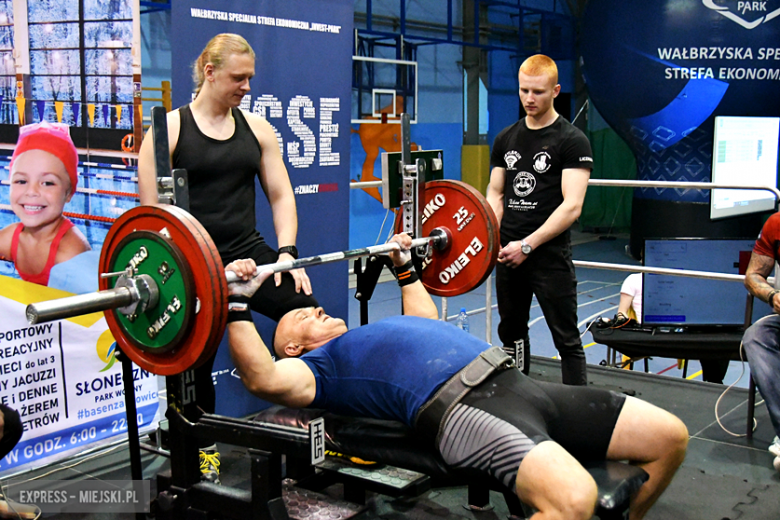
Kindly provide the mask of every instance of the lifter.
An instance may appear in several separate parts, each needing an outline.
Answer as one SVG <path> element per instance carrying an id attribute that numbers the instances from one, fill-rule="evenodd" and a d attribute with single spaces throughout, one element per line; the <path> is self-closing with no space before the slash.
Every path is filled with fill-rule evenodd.
<path id="1" fill-rule="evenodd" d="M 416 428 L 419 435 L 431 441 L 449 467 L 481 469 L 515 492 L 519 499 L 538 510 L 533 519 L 590 519 L 595 509 L 598 487 L 576 458 L 628 460 L 644 469 L 650 478 L 631 499 L 630 519 L 642 519 L 667 486 L 686 455 L 687 429 L 677 417 L 644 401 L 605 390 L 533 381 L 512 367 L 511 360 L 500 351 L 438 319 L 438 310 L 418 278 L 408 252 L 412 240 L 404 234 L 392 238 L 406 251 L 389 253 L 402 294 L 405 315 L 387 319 L 349 331 L 343 320 L 328 316 L 320 306 L 289 311 L 279 322 L 273 344 L 280 361 L 275 362 L 252 324 L 248 301 L 271 272 L 256 274 L 253 260 L 237 260 L 226 267 L 247 282 L 230 284 L 228 331 L 231 353 L 243 383 L 256 396 L 285 406 L 321 408 L 339 414 L 400 421 Z M 473 387 L 464 386 L 463 381 L 473 381 Z"/>

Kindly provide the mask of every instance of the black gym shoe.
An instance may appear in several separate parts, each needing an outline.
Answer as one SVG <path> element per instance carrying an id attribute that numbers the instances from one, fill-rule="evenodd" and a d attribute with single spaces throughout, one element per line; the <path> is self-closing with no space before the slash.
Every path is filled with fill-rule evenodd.
<path id="1" fill-rule="evenodd" d="M 220 484 L 219 474 L 220 458 L 219 460 L 220 454 L 214 449 L 204 449 L 199 451 L 199 455 L 201 476 L 201 480 L 218 484 Z"/>

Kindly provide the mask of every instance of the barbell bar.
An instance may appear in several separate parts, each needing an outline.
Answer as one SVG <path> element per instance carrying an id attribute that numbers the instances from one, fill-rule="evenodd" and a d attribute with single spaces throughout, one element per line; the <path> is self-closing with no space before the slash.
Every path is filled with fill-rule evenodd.
<path id="1" fill-rule="evenodd" d="M 284 272 L 296 269 L 325 264 L 360 257 L 385 254 L 400 250 L 400 246 L 396 241 L 387 243 L 350 250 L 335 252 L 287 261 L 257 266 L 256 275 L 266 271 L 279 272 Z M 448 242 L 447 230 L 443 228 L 432 229 L 431 236 L 412 239 L 411 248 L 430 246 L 439 251 L 446 249 Z M 226 279 L 228 284 L 242 280 L 232 271 L 226 270 Z"/>
<path id="2" fill-rule="evenodd" d="M 126 315 L 135 315 L 156 304 L 159 297 L 159 287 L 152 277 L 144 274 L 137 276 L 122 274 L 118 276 L 117 287 L 110 289 L 53 300 L 29 304 L 25 310 L 29 324 L 42 323 L 97 312 L 115 309 Z M 400 250 L 400 246 L 396 241 L 357 249 L 335 252 L 257 266 L 255 275 L 268 271 L 275 273 L 367 256 L 384 254 Z M 412 239 L 412 248 L 428 246 L 441 251 L 447 247 L 447 231 L 442 228 L 434 229 L 431 236 Z M 230 270 L 224 270 L 227 284 L 244 281 Z M 143 307 L 138 310 L 137 305 Z"/>
<path id="3" fill-rule="evenodd" d="M 39 323 L 118 308 L 123 308 L 145 300 L 140 292 L 131 286 L 127 285 L 101 291 L 67 297 L 59 299 L 30 304 L 26 308 L 27 321 L 31 324 Z M 156 283 L 152 282 L 153 291 L 157 291 Z"/>
<path id="4" fill-rule="evenodd" d="M 225 270 L 216 248 L 208 233 L 192 215 L 174 205 L 137 206 L 122 214 L 110 228 L 101 250 L 99 292 L 30 304 L 27 309 L 28 321 L 38 323 L 104 310 L 108 326 L 121 349 L 142 369 L 160 375 L 172 375 L 198 366 L 214 354 L 223 336 L 227 320 L 228 283 L 240 280 L 235 274 Z M 428 236 L 412 239 L 412 248 L 422 260 L 421 278 L 428 291 L 435 295 L 449 296 L 466 292 L 478 286 L 488 276 L 496 262 L 499 246 L 497 219 L 483 196 L 472 187 L 457 181 L 430 181 L 426 186 L 422 233 Z M 400 249 L 399 243 L 389 243 L 259 266 L 257 272 L 269 271 L 280 272 L 364 256 L 384 254 Z"/>

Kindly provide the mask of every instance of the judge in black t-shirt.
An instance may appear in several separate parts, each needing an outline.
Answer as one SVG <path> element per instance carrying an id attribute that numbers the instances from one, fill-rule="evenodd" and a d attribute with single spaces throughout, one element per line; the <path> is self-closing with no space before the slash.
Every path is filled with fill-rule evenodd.
<path id="1" fill-rule="evenodd" d="M 532 297 L 536 296 L 549 327 L 561 359 L 564 384 L 587 385 L 586 362 L 577 324 L 577 303 L 576 280 L 572 260 L 569 228 L 580 215 L 593 162 L 591 147 L 585 135 L 557 113 L 552 105 L 559 92 L 557 65 L 545 55 L 536 55 L 527 59 L 519 68 L 519 96 L 527 116 L 501 131 L 495 139 L 491 155 L 491 176 L 486 196 L 500 222 L 501 246 L 496 273 L 496 285 L 500 323 L 497 331 L 506 349 L 523 348 L 523 370 L 528 374 L 530 362 L 528 323 Z"/>

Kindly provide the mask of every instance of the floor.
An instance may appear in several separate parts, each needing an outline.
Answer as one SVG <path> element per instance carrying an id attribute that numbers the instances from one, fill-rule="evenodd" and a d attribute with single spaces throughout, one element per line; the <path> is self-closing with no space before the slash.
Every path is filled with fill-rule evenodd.
<path id="1" fill-rule="evenodd" d="M 686 379 L 674 359 L 651 359 L 649 365 L 650 373 L 643 373 L 641 363 L 632 371 L 599 366 L 608 358 L 604 345 L 593 344 L 585 326 L 597 316 L 614 316 L 623 273 L 591 269 L 578 270 L 579 290 L 579 318 L 588 360 L 590 384 L 633 394 L 677 415 L 687 426 L 691 437 L 685 462 L 667 491 L 646 517 L 652 520 L 680 519 L 685 520 L 772 520 L 780 518 L 780 475 L 772 469 L 772 456 L 765 450 L 774 435 L 763 403 L 756 407 L 756 427 L 751 441 L 744 437 L 748 394 L 745 374 L 740 362 L 732 362 L 723 385 L 702 382 L 697 363 L 691 361 Z M 434 489 L 414 499 L 395 499 L 380 495 L 374 495 L 358 518 L 409 518 L 422 519 L 455 518 L 495 519 L 507 517 L 506 507 L 498 495 L 492 496 L 493 511 L 475 512 L 464 509 L 466 493 L 464 488 Z M 108 480 L 129 479 L 129 469 L 126 447 L 120 444 L 107 453 L 80 462 L 77 458 L 23 476 L 28 479 L 47 472 L 47 478 L 66 479 L 98 478 Z M 559 380 L 560 372 L 547 328 L 539 310 L 535 308 L 532 315 L 531 340 L 533 348 L 532 377 L 547 380 Z M 577 235 L 574 249 L 574 259 L 618 263 L 637 263 L 625 254 L 626 237 L 605 240 L 585 235 Z M 470 332 L 484 338 L 486 329 L 486 288 L 484 284 L 472 292 L 446 301 L 436 298 L 440 309 L 445 304 L 451 317 L 464 306 L 470 314 Z M 247 449 L 221 444 L 223 484 L 245 489 L 249 482 Z M 369 317 L 372 322 L 398 312 L 401 303 L 395 283 L 379 283 L 369 306 Z M 144 476 L 149 479 L 168 466 L 168 459 L 148 453 L 143 456 Z M 135 515 L 43 515 L 42 518 L 131 519 Z M 358 301 L 350 302 L 350 326 L 359 325 Z M 499 320 L 496 311 L 491 309 L 493 343 L 499 344 L 494 330 Z M 338 489 L 328 491 L 338 495 Z"/>

